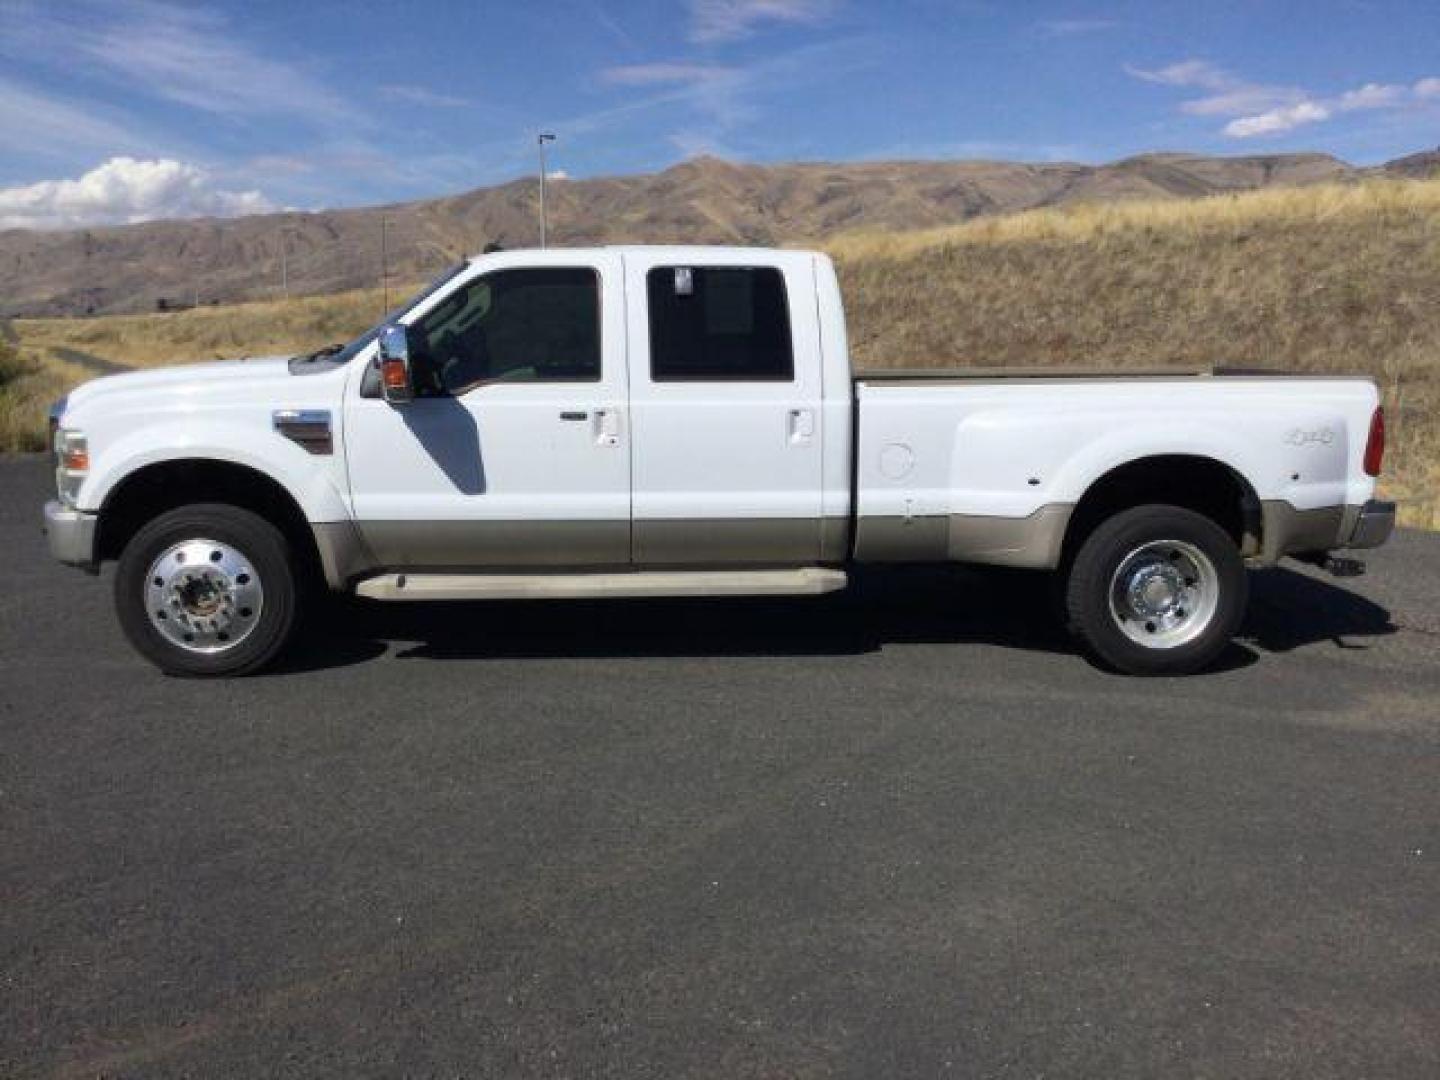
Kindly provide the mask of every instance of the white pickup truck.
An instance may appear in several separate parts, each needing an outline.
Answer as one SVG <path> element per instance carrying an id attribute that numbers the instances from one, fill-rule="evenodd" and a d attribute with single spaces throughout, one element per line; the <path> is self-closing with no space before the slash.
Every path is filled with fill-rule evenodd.
<path id="1" fill-rule="evenodd" d="M 58 496 L 44 511 L 53 556 L 89 569 L 116 558 L 115 596 L 121 625 L 138 650 L 167 673 L 227 675 L 260 669 L 285 646 L 311 581 L 378 600 L 817 594 L 843 588 L 854 564 L 963 562 L 1060 571 L 1072 628 L 1104 663 L 1129 674 L 1185 674 L 1209 665 L 1239 628 L 1247 599 L 1247 566 L 1382 544 L 1393 527 L 1394 505 L 1372 500 L 1385 434 L 1372 380 L 1206 372 L 945 371 L 852 373 L 837 275 L 823 254 L 694 246 L 498 252 L 463 262 L 355 341 L 307 356 L 205 364 L 101 378 L 79 387 L 52 412 Z"/>

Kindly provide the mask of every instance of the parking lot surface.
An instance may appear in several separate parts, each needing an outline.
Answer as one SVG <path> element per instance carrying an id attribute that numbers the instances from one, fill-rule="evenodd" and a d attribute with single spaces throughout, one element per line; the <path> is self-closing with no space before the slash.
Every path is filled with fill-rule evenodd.
<path id="1" fill-rule="evenodd" d="M 0 461 L 5 597 L 0 609 L 0 1076 L 270 1075 L 731 1077 L 1070 1076 L 1437 1076 L 1440 1059 L 1440 537 L 1406 532 L 1372 558 L 1370 576 L 1338 582 L 1296 567 L 1257 573 L 1247 631 L 1216 673 L 1183 680 L 1128 680 L 1095 669 L 1052 626 L 1045 580 L 1015 573 L 923 572 L 867 575 L 852 594 L 815 600 L 497 604 L 427 607 L 348 604 L 310 631 L 277 673 L 223 683 L 165 679 L 130 653 L 111 614 L 108 583 L 49 562 L 37 519 L 50 477 L 39 458 Z"/>

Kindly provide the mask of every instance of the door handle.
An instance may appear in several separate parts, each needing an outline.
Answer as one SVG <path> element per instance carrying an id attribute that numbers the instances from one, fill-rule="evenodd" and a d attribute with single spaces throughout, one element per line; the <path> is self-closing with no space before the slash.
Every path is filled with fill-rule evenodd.
<path id="1" fill-rule="evenodd" d="M 584 421 L 588 419 L 588 412 L 584 411 L 567 411 L 560 412 L 559 416 L 562 421 Z"/>
<path id="2" fill-rule="evenodd" d="M 793 445 L 802 445 L 810 442 L 814 434 L 814 414 L 810 409 L 792 408 L 788 414 L 788 426 L 789 442 Z"/>
<path id="3" fill-rule="evenodd" d="M 617 447 L 620 442 L 620 420 L 618 410 L 613 408 L 599 408 L 594 410 L 594 424 L 596 443 L 603 447 Z"/>

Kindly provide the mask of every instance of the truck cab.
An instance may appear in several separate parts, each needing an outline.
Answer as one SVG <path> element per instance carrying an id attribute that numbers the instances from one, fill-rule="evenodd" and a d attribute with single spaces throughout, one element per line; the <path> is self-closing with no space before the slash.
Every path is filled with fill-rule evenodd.
<path id="1" fill-rule="evenodd" d="M 761 265 L 749 251 L 656 249 L 636 251 L 528 252 L 491 256 L 484 269 L 401 319 L 410 370 L 400 400 L 387 399 L 380 369 L 372 366 L 345 389 L 344 421 L 351 506 L 367 551 L 381 565 L 407 568 L 468 566 L 655 567 L 812 565 L 844 558 L 839 545 L 825 558 L 826 512 L 840 534 L 849 518 L 849 378 L 844 339 L 826 341 L 816 303 L 817 275 L 831 271 L 807 253 L 768 253 Z"/>

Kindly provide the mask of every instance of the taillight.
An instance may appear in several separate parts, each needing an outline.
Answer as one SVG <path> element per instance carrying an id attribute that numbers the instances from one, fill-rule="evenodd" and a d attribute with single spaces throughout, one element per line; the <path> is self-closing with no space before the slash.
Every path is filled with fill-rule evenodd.
<path id="1" fill-rule="evenodd" d="M 1364 470 L 1370 477 L 1378 477 L 1381 472 L 1385 446 L 1385 425 L 1383 408 L 1377 407 L 1372 416 L 1364 457 Z"/>

